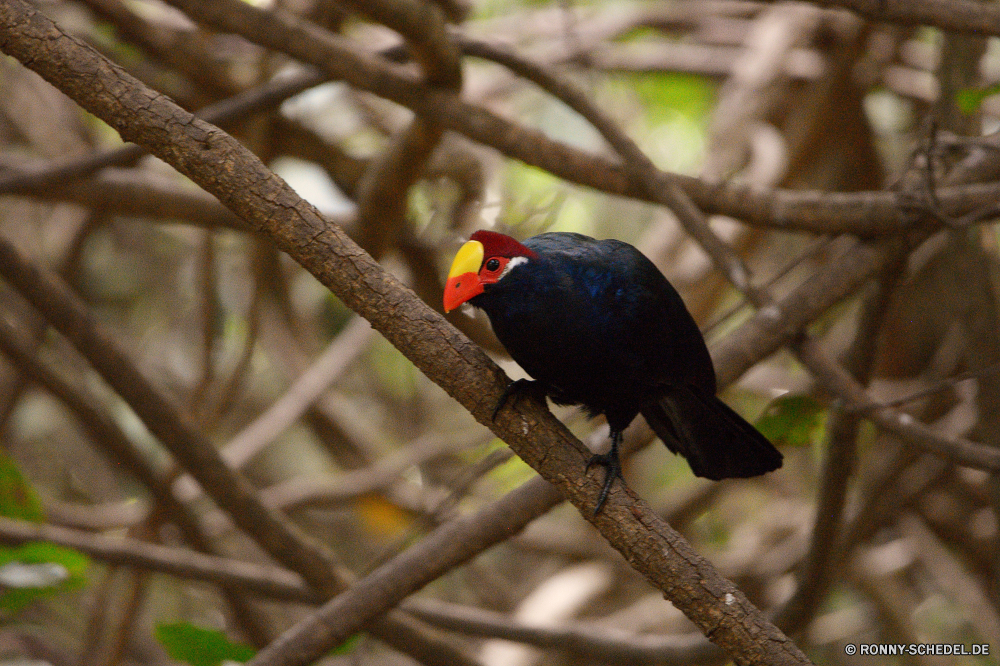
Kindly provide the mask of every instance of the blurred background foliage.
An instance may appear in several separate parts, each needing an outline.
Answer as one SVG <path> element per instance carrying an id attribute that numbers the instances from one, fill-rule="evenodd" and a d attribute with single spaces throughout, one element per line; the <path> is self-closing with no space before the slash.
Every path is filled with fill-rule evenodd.
<path id="1" fill-rule="evenodd" d="M 461 30 L 472 36 L 503 42 L 579 85 L 664 170 L 711 179 L 746 179 L 757 186 L 844 191 L 890 188 L 910 166 L 936 108 L 963 99 L 968 126 L 946 130 L 974 136 L 997 129 L 998 40 L 982 40 L 964 64 L 976 86 L 952 89 L 937 74 L 942 51 L 962 39 L 931 29 L 865 23 L 853 15 L 790 3 L 471 0 Z M 354 316 L 309 275 L 261 238 L 232 228 L 189 182 L 152 157 L 112 175 L 142 191 L 156 187 L 205 215 L 130 213 L 120 202 L 74 194 L 67 185 L 0 197 L 0 233 L 63 275 L 142 368 L 220 446 L 238 437 L 288 391 L 325 349 L 343 339 Z M 261 444 L 242 468 L 267 497 L 333 550 L 345 566 L 362 576 L 442 522 L 481 506 L 529 480 L 534 473 L 379 336 L 360 334 L 338 351 L 341 366 L 302 417 Z M 957 467 L 866 426 L 859 431 L 857 472 L 847 489 L 845 530 L 828 593 L 795 638 L 821 664 L 988 664 L 996 658 L 850 658 L 844 644 L 906 642 L 988 643 L 1000 653 L 996 483 L 983 471 Z M 711 342 L 728 336 L 751 312 L 663 208 L 582 188 L 449 134 L 425 176 L 410 192 L 406 228 L 382 261 L 438 309 L 441 278 L 456 247 L 474 229 L 493 225 L 522 238 L 551 229 L 627 240 L 647 252 L 680 290 Z M 796 571 L 807 552 L 827 453 L 830 397 L 786 351 L 756 366 L 723 395 L 784 449 L 785 467 L 762 479 L 714 484 L 693 477 L 685 462 L 657 444 L 640 449 L 626 465 L 625 479 L 763 609 L 778 609 L 796 593 Z M 115 567 L 64 552 L 12 549 L 0 553 L 0 658 L 66 664 L 154 664 L 196 659 L 172 648 L 171 626 L 222 631 L 236 644 L 245 640 L 215 588 L 170 576 Z M 430 585 L 422 595 L 527 618 L 590 622 L 640 633 L 685 634 L 692 626 L 630 569 L 569 506 L 561 506 L 518 535 Z M 177 530 L 157 519 L 149 493 L 93 442 L 69 407 L 0 356 L 0 507 L 6 516 L 181 545 Z M 907 408 L 945 433 L 999 442 L 978 416 L 1000 406 L 988 403 L 975 378 L 949 381 L 970 370 L 968 311 L 995 313 L 998 227 L 991 222 L 962 232 L 978 262 L 964 281 L 946 240 L 910 260 L 883 326 L 872 393 L 886 400 L 945 385 Z M 44 0 L 40 9 L 135 75 L 191 109 L 296 69 L 294 62 L 232 36 L 212 34 L 156 0 Z M 350 226 L 358 175 L 409 118 L 407 110 L 331 81 L 230 129 L 319 210 Z M 15 169 L 114 147 L 118 136 L 8 57 L 0 60 L 0 168 Z M 154 438 L 66 342 L 46 328 L 16 294 L 0 282 L 0 314 L 43 364 L 99 407 L 163 470 L 173 464 Z M 566 143 L 597 153 L 606 150 L 597 132 L 561 102 L 495 64 L 466 58 L 464 97 Z M 713 227 L 737 248 L 762 283 L 775 275 L 774 294 L 786 294 L 836 253 L 838 238 L 754 228 L 718 218 Z M 392 46 L 395 35 L 324 0 L 275 2 L 344 34 L 365 50 Z M 762 46 L 751 37 L 764 25 L 798 34 L 767 81 L 732 74 Z M 811 328 L 834 353 L 851 347 L 865 291 L 823 315 Z M 466 639 L 482 664 L 583 663 L 582 657 Z M 233 558 L 260 558 L 206 499 L 190 493 L 187 499 L 212 536 Z M 360 637 L 328 663 L 410 663 L 371 639 Z M 458 312 L 452 320 L 487 348 L 513 377 L 524 375 L 504 356 L 482 320 Z M 554 410 L 586 442 L 601 447 L 607 429 L 574 409 Z M 260 602 L 275 634 L 307 611 L 299 606 Z M 28 579 L 15 602 L 4 570 L 18 561 Z M 64 568 L 50 581 L 28 567 L 41 562 Z"/>

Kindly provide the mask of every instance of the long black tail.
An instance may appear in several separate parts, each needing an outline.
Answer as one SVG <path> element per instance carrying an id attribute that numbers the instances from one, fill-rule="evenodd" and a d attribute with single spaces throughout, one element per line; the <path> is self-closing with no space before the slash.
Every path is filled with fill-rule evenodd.
<path id="1" fill-rule="evenodd" d="M 719 399 L 691 386 L 675 387 L 659 401 L 650 403 L 641 409 L 641 414 L 664 443 L 672 452 L 681 454 L 687 459 L 695 475 L 713 480 L 754 477 L 779 468 L 782 464 L 783 455 L 751 425 Z"/>

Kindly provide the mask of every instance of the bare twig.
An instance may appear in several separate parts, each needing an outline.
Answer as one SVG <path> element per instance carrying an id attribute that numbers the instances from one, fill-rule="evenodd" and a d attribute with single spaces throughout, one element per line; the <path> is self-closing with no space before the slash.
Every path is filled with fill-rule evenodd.
<path id="1" fill-rule="evenodd" d="M 480 107 L 464 102 L 455 93 L 422 85 L 399 68 L 357 50 L 350 42 L 281 12 L 266 12 L 236 0 L 203 3 L 192 0 L 169 1 L 196 20 L 222 31 L 235 32 L 259 44 L 276 49 L 321 68 L 331 76 L 405 106 L 445 128 L 457 131 L 510 157 L 541 168 L 568 181 L 609 193 L 651 200 L 650 192 L 631 181 L 620 165 L 598 155 L 589 154 L 501 118 Z M 896 233 L 913 223 L 898 207 L 894 194 L 882 193 L 855 194 L 756 190 L 746 185 L 707 183 L 697 179 L 670 174 L 666 177 L 674 187 L 683 188 L 698 206 L 708 213 L 726 214 L 756 224 L 766 224 L 785 229 L 806 228 L 826 234 L 838 230 L 864 235 L 885 233 L 887 228 Z M 961 191 L 958 199 L 964 203 L 970 199 L 996 201 L 997 184 L 987 193 Z"/>
<path id="2" fill-rule="evenodd" d="M 903 534 L 914 542 L 914 552 L 941 588 L 948 592 L 981 638 L 986 642 L 996 644 L 1000 639 L 1000 616 L 995 606 L 979 585 L 972 578 L 966 568 L 949 550 L 920 518 L 912 514 L 905 514 L 899 522 Z"/>
<path id="3" fill-rule="evenodd" d="M 232 466 L 240 467 L 298 419 L 325 390 L 342 375 L 352 361 L 364 350 L 371 338 L 371 327 L 363 318 L 355 318 L 348 323 L 340 333 L 316 359 L 313 363 L 272 406 L 228 442 L 222 449 L 223 458 Z"/>
<path id="4" fill-rule="evenodd" d="M 162 572 L 185 578 L 201 580 L 277 599 L 317 604 L 322 598 L 304 583 L 300 576 L 282 568 L 266 566 L 149 543 L 129 538 L 117 538 L 95 535 L 84 531 L 5 518 L 0 518 L 0 542 L 11 545 L 35 541 L 47 541 L 79 550 L 107 563 Z"/>
<path id="5" fill-rule="evenodd" d="M 815 4 L 826 7 L 842 7 L 853 11 L 872 20 L 898 23 L 904 25 L 928 25 L 948 31 L 980 35 L 1000 35 L 1000 9 L 974 0 L 810 0 Z"/>
<path id="6" fill-rule="evenodd" d="M 212 197 L 199 190 L 184 191 L 175 181 L 138 169 L 127 170 L 108 168 L 94 177 L 70 181 L 46 187 L 44 177 L 38 187 L 20 190 L 19 194 L 44 201 L 57 201 L 73 203 L 109 214 L 140 217 L 169 222 L 177 220 L 212 228 L 217 227 L 246 230 L 241 220 Z"/>
<path id="7" fill-rule="evenodd" d="M 774 621 L 793 635 L 810 622 L 828 590 L 842 554 L 839 547 L 849 481 L 855 472 L 860 419 L 855 412 L 837 402 L 828 417 L 822 478 L 809 548 L 797 572 L 797 588 L 794 595 L 782 608 Z M 875 291 L 865 299 L 855 336 L 845 362 L 846 369 L 861 383 L 869 382 L 873 370 L 876 346 L 873 341 L 877 339 L 889 300 L 903 268 L 902 255 L 879 276 Z"/>
<path id="8" fill-rule="evenodd" d="M 247 480 L 227 467 L 212 444 L 143 376 L 106 330 L 92 317 L 84 304 L 57 277 L 29 262 L 8 241 L 0 239 L 0 275 L 19 290 L 46 318 L 50 324 L 66 336 L 115 390 L 125 399 L 146 425 L 192 474 L 213 498 L 230 512 L 234 519 L 248 534 L 252 534 L 281 561 L 295 570 L 303 572 L 318 589 L 336 590 L 338 586 L 332 574 L 332 562 L 308 538 L 278 513 L 265 507 L 257 498 L 256 491 Z"/>
<path id="9" fill-rule="evenodd" d="M 553 487 L 537 477 L 470 517 L 457 519 L 438 528 L 433 533 L 360 580 L 346 592 L 324 605 L 318 612 L 295 626 L 248 663 L 252 666 L 290 666 L 310 662 L 332 646 L 339 644 L 372 619 L 401 602 L 404 598 L 455 566 L 520 530 L 530 520 L 546 512 L 562 499 Z"/>
<path id="10" fill-rule="evenodd" d="M 719 663 L 725 658 L 723 653 L 699 634 L 673 635 L 638 635 L 629 632 L 588 625 L 553 626 L 537 627 L 519 623 L 500 613 L 438 601 L 418 599 L 404 604 L 405 608 L 434 626 L 468 635 L 514 641 L 537 647 L 564 651 L 579 658 L 618 664 L 708 664 Z"/>
<path id="11" fill-rule="evenodd" d="M 146 150 L 138 145 L 127 145 L 79 157 L 62 158 L 28 167 L 23 167 L 12 173 L 0 172 L 0 194 L 30 193 L 88 176 L 101 169 L 113 166 L 130 166 L 146 154 Z M 234 123 L 264 108 L 274 107 L 286 99 L 302 91 L 322 83 L 328 78 L 311 71 L 307 71 L 293 76 L 280 78 L 199 110 L 199 116 L 207 121 L 222 124 Z"/>
<path id="12" fill-rule="evenodd" d="M 359 244 L 377 259 L 395 245 L 404 228 L 408 190 L 420 175 L 443 134 L 443 129 L 429 117 L 416 117 L 393 139 L 390 146 L 371 162 L 358 187 Z M 403 35 L 422 70 L 424 80 L 428 85 L 450 91 L 459 91 L 462 79 L 458 50 L 447 32 L 444 14 L 440 8 L 425 0 L 398 2 L 394 0 L 369 0 L 365 2 L 346 2 L 351 6 Z"/>

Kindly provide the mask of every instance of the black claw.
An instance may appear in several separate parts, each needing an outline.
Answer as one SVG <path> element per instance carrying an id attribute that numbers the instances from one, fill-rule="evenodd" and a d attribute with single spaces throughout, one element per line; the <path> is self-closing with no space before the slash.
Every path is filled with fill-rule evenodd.
<path id="1" fill-rule="evenodd" d="M 545 396 L 545 388 L 539 381 L 522 378 L 509 383 L 505 388 L 495 406 L 491 415 L 491 420 L 495 421 L 499 412 L 512 397 L 515 399 L 523 393 L 531 393 L 543 401 Z"/>
<path id="2" fill-rule="evenodd" d="M 606 469 L 606 473 L 605 480 L 594 510 L 594 515 L 598 514 L 603 506 L 609 494 L 611 487 L 616 479 L 623 479 L 621 465 L 618 454 L 618 445 L 621 438 L 621 433 L 612 433 L 612 446 L 608 453 L 602 454 L 595 454 L 590 457 L 587 463 L 586 469 L 588 470 L 594 465 L 603 465 Z"/>

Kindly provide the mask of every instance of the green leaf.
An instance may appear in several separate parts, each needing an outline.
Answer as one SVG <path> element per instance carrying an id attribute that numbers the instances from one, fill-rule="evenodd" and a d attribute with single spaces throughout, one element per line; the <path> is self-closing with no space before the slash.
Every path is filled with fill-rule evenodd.
<path id="1" fill-rule="evenodd" d="M 4 453 L 0 452 L 0 515 L 35 522 L 41 522 L 44 518 L 40 500 L 35 492 L 27 482 L 16 464 L 11 457 Z"/>
<path id="2" fill-rule="evenodd" d="M 341 656 L 349 654 L 356 648 L 363 635 L 359 633 L 348 638 L 341 644 L 326 654 L 328 656 Z"/>
<path id="3" fill-rule="evenodd" d="M 717 85 L 705 76 L 679 73 L 653 73 L 638 75 L 623 75 L 622 78 L 641 100 L 652 123 L 668 122 L 671 118 L 670 112 L 680 113 L 695 121 L 700 121 L 706 118 L 715 104 Z"/>
<path id="4" fill-rule="evenodd" d="M 955 103 L 962 112 L 968 115 L 977 112 L 985 99 L 993 95 L 1000 93 L 1000 82 L 984 88 L 976 88 L 964 89 L 957 92 L 955 96 Z"/>
<path id="5" fill-rule="evenodd" d="M 9 613 L 16 613 L 39 598 L 79 588 L 86 583 L 85 574 L 90 562 L 87 556 L 74 550 L 46 542 L 31 542 L 15 547 L 0 547 L 0 587 L 4 590 L 0 597 L 0 609 Z"/>
<path id="6" fill-rule="evenodd" d="M 250 645 L 230 641 L 223 632 L 202 628 L 186 622 L 157 625 L 155 636 L 171 658 L 195 666 L 219 666 L 224 661 L 233 661 L 242 663 L 248 661 L 256 654 L 256 650 Z"/>
<path id="7" fill-rule="evenodd" d="M 798 446 L 808 446 L 817 441 L 822 435 L 826 420 L 826 410 L 819 402 L 809 396 L 785 395 L 772 402 L 758 420 L 756 426 L 761 433 L 777 445 Z"/>

